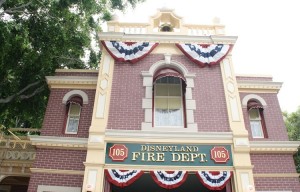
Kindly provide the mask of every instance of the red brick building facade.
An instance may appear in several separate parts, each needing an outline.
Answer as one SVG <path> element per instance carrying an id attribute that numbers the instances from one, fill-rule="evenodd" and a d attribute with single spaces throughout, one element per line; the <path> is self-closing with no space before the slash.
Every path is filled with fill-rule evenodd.
<path id="1" fill-rule="evenodd" d="M 31 169 L 29 192 L 64 191 L 126 192 L 131 191 L 163 191 L 167 188 L 155 184 L 150 177 L 151 171 L 156 170 L 172 171 L 176 170 L 189 172 L 187 182 L 169 191 L 214 191 L 204 184 L 196 180 L 195 171 L 227 171 L 231 173 L 230 180 L 218 191 L 235 192 L 267 192 L 300 192 L 299 176 L 296 172 L 292 156 L 299 144 L 288 140 L 277 96 L 282 83 L 274 82 L 270 76 L 235 75 L 231 58 L 231 49 L 216 63 L 211 64 L 207 62 L 205 67 L 196 63 L 178 48 L 177 44 L 228 45 L 232 48 L 237 38 L 224 36 L 224 26 L 217 24 L 209 26 L 195 26 L 183 25 L 181 19 L 169 10 L 161 10 L 148 24 L 124 24 L 114 21 L 109 23 L 107 33 L 100 33 L 100 40 L 111 42 L 151 42 L 156 44 L 152 50 L 133 64 L 128 58 L 122 60 L 113 54 L 107 46 L 102 46 L 102 58 L 98 70 L 57 70 L 56 76 L 46 77 L 51 91 L 43 124 L 41 136 L 31 136 L 31 141 L 37 148 L 36 159 Z M 144 150 L 136 151 L 138 146 L 157 146 L 175 146 L 200 148 L 204 146 L 210 150 L 210 154 L 203 151 L 204 162 L 199 165 L 195 163 L 193 158 L 188 158 L 181 153 L 183 159 L 178 160 L 166 161 L 167 152 L 146 150 L 154 156 L 144 161 L 140 155 Z M 121 187 L 114 184 L 105 174 L 105 170 L 143 170 L 144 174 L 129 186 Z M 212 156 L 212 147 L 229 146 L 229 159 L 219 165 Z M 123 146 L 129 150 L 125 160 L 115 160 L 110 145 Z M 183 118 L 178 124 L 167 125 L 166 118 Z M 181 95 L 172 95 L 171 87 L 180 84 Z M 166 80 L 175 80 L 181 83 L 161 83 L 158 79 Z M 168 101 L 168 114 L 165 113 L 164 102 L 159 101 Z M 159 27 L 166 22 L 175 28 Z M 135 34 L 127 34 L 131 27 L 135 27 Z M 169 91 L 168 96 L 160 96 L 165 92 L 166 86 Z M 167 73 L 161 73 L 165 68 L 172 71 Z M 192 34 L 194 30 L 201 34 Z M 174 113 L 180 111 L 180 116 Z M 179 166 L 175 161 L 181 161 Z M 179 97 L 183 100 L 175 100 Z"/>

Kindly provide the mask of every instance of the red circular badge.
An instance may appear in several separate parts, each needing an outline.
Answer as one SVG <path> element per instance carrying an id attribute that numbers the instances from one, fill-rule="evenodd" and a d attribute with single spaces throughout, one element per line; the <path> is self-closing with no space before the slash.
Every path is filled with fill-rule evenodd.
<path id="1" fill-rule="evenodd" d="M 224 147 L 220 146 L 219 147 L 215 147 L 212 149 L 211 150 L 211 158 L 214 162 L 219 163 L 226 163 L 230 158 L 228 150 Z"/>
<path id="2" fill-rule="evenodd" d="M 109 157 L 114 161 L 124 161 L 128 156 L 128 149 L 125 145 L 121 144 L 114 144 L 111 148 L 110 146 L 109 153 Z"/>

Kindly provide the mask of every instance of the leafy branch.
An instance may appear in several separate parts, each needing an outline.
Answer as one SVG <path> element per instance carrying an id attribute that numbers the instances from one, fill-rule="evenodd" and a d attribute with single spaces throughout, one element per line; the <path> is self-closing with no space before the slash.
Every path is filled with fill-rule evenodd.
<path id="1" fill-rule="evenodd" d="M 0 99 L 0 104 L 3 104 L 11 102 L 13 100 L 18 97 L 19 97 L 21 101 L 22 100 L 30 98 L 43 91 L 44 90 L 44 86 L 41 86 L 37 88 L 31 93 L 26 95 L 27 94 L 21 94 L 28 90 L 32 87 L 33 87 L 41 83 L 40 81 L 36 81 L 36 82 L 30 84 L 26 86 L 26 87 L 22 89 L 18 92 L 5 98 Z"/>
<path id="2" fill-rule="evenodd" d="M 31 1 L 29 2 L 21 5 L 17 5 L 17 6 L 4 10 L 1 14 L 0 12 L 0 16 L 4 15 L 5 14 L 9 14 L 20 13 L 24 13 L 26 7 L 30 5 L 32 3 Z M 7 1 L 5 0 L 0 0 L 0 7 Z"/>

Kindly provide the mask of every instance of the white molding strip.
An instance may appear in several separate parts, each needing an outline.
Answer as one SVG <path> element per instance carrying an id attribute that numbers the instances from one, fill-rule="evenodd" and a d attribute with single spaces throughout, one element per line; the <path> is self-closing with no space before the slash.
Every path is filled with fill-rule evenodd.
<path id="1" fill-rule="evenodd" d="M 72 73 L 76 72 L 83 73 L 97 73 L 98 75 L 98 70 L 92 69 L 56 69 L 55 72 L 62 73 L 60 72 L 67 73 Z"/>
<path id="2" fill-rule="evenodd" d="M 85 84 L 92 85 L 96 85 L 98 77 L 94 76 L 46 76 L 46 78 L 47 84 L 51 86 L 51 85 L 64 84 L 74 84 L 87 85 Z"/>
<path id="3" fill-rule="evenodd" d="M 41 173 L 54 174 L 58 174 L 73 175 L 84 175 L 84 171 L 78 170 L 68 170 L 52 169 L 36 168 L 30 168 L 30 171 L 33 173 Z"/>
<path id="4" fill-rule="evenodd" d="M 237 40 L 237 36 L 219 36 L 215 35 L 207 36 L 198 36 L 176 35 L 171 35 L 173 36 L 158 34 L 127 34 L 120 32 L 100 32 L 98 37 L 102 40 L 106 40 L 125 41 L 136 41 L 134 42 L 141 41 L 151 42 L 164 43 L 203 43 L 216 44 L 220 43 L 225 44 L 235 44 L 236 40 Z"/>
<path id="5" fill-rule="evenodd" d="M 300 174 L 296 173 L 261 173 L 259 174 L 253 174 L 254 177 L 261 178 L 289 178 L 287 177 L 294 178 L 298 178 L 300 175 Z"/>
<path id="6" fill-rule="evenodd" d="M 190 139 L 205 140 L 227 140 L 232 142 L 232 140 L 233 136 L 231 132 L 184 132 L 180 131 L 176 132 L 177 131 L 173 131 L 163 132 L 165 131 L 158 132 L 157 130 L 149 131 L 124 130 L 106 130 L 105 135 L 105 136 L 109 137 L 124 138 L 132 137 L 130 138 L 140 138 L 145 139 L 143 138 L 152 139 L 160 139 L 162 138 L 186 140 Z"/>
<path id="7" fill-rule="evenodd" d="M 279 91 L 281 88 L 283 83 L 281 82 L 263 81 L 244 80 L 238 80 L 237 82 L 239 90 L 242 89 L 264 89 L 275 90 Z"/>
<path id="8" fill-rule="evenodd" d="M 253 153 L 294 153 L 297 151 L 300 146 L 300 141 L 250 141 L 250 152 Z"/>
<path id="9" fill-rule="evenodd" d="M 63 137 L 45 136 L 35 136 L 31 135 L 33 136 L 29 136 L 30 140 L 32 143 L 32 145 L 36 145 L 38 147 L 48 147 L 53 148 L 51 147 L 60 148 L 64 148 L 83 149 L 87 149 L 88 138 L 79 138 Z"/>

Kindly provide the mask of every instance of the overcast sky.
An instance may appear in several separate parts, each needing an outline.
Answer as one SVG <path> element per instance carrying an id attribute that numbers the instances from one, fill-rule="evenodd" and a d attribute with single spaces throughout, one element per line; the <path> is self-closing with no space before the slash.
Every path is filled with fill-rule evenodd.
<path id="1" fill-rule="evenodd" d="M 230 35 L 239 36 L 233 50 L 233 62 L 236 74 L 255 74 L 272 75 L 274 81 L 283 82 L 283 85 L 278 95 L 280 104 L 283 111 L 294 112 L 300 104 L 300 60 L 296 58 L 300 56 L 300 9 L 297 0 L 250 0 L 208 0 L 146 0 L 146 2 L 139 5 L 133 10 L 129 10 L 124 14 L 118 13 L 120 21 L 129 22 L 148 22 L 149 17 L 154 15 L 159 8 L 165 7 L 173 9 L 179 16 L 183 17 L 185 23 L 202 24 L 211 24 L 214 17 L 219 17 L 222 24 L 226 25 L 226 35 Z"/>

